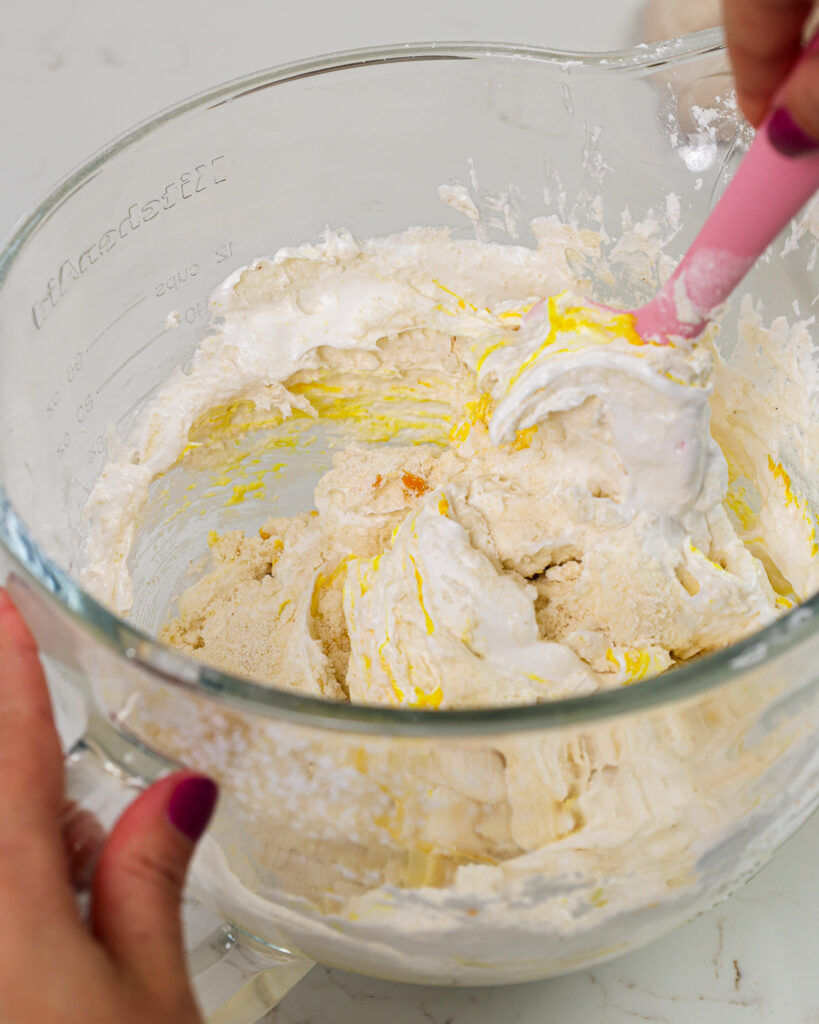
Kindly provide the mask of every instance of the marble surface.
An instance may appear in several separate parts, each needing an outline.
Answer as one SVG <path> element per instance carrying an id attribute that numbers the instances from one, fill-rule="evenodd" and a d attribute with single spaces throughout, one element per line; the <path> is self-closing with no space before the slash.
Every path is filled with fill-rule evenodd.
<path id="1" fill-rule="evenodd" d="M 72 167 L 132 123 L 202 88 L 255 69 L 327 51 L 385 43 L 439 39 L 486 39 L 537 44 L 559 48 L 605 49 L 627 44 L 637 38 L 640 0 L 589 0 L 562 5 L 553 0 L 422 0 L 390 5 L 380 0 L 308 0 L 277 4 L 264 0 L 234 0 L 224 5 L 208 0 L 39 0 L 31 4 L 6 4 L 0 36 L 2 175 L 0 194 L 0 233 L 6 234 L 16 219 Z M 644 950 L 595 969 L 547 982 L 500 989 L 424 989 L 369 980 L 316 967 L 296 986 L 268 1019 L 276 1024 L 549 1024 L 693 1024 L 819 1024 L 819 962 L 814 941 L 819 925 L 819 821 L 815 816 L 750 884 L 720 907 Z"/>

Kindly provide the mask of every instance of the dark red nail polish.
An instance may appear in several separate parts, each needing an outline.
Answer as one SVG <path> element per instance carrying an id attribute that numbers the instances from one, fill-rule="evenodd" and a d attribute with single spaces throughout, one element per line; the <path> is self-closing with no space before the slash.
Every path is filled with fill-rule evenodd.
<path id="1" fill-rule="evenodd" d="M 166 814 L 169 820 L 174 827 L 193 842 L 199 839 L 206 828 L 213 812 L 218 796 L 218 788 L 215 782 L 204 776 L 191 776 L 181 781 L 176 787 L 169 801 Z"/>
<path id="2" fill-rule="evenodd" d="M 819 146 L 819 141 L 811 137 L 797 124 L 788 110 L 780 107 L 774 111 L 767 125 L 768 136 L 771 143 L 779 152 L 786 156 L 799 156 L 816 150 Z"/>

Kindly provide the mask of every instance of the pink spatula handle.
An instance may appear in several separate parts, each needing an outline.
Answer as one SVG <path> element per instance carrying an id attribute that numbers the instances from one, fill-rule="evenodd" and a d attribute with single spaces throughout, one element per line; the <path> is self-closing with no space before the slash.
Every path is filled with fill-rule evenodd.
<path id="1" fill-rule="evenodd" d="M 801 155 L 786 156 L 772 145 L 768 131 L 775 112 L 763 121 L 747 154 L 740 164 L 732 180 L 676 270 L 651 302 L 635 311 L 638 332 L 644 337 L 664 341 L 673 335 L 695 338 L 707 325 L 715 309 L 724 302 L 768 245 L 819 188 L 819 147 Z M 819 52 L 818 31 L 802 53 Z"/>

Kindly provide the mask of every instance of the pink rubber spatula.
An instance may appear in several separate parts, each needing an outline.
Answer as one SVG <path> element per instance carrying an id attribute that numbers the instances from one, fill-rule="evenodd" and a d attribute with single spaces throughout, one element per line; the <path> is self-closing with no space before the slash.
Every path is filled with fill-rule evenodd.
<path id="1" fill-rule="evenodd" d="M 819 188 L 819 143 L 814 143 L 798 128 L 784 109 L 775 107 L 760 126 L 753 142 L 731 181 L 701 230 L 670 278 L 650 302 L 634 311 L 637 333 L 646 340 L 667 343 L 675 336 L 690 339 L 696 338 L 707 326 L 719 306 L 725 301 L 766 247 Z M 819 51 L 818 31 L 803 50 L 803 54 Z"/>

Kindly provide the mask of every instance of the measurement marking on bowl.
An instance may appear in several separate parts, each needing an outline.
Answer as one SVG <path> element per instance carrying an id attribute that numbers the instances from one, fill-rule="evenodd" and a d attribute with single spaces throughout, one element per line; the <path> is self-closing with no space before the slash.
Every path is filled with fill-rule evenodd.
<path id="1" fill-rule="evenodd" d="M 160 381 L 155 384 L 136 400 L 116 421 L 117 427 L 128 418 L 140 404 L 156 390 L 162 382 Z"/>
<path id="2" fill-rule="evenodd" d="M 123 311 L 96 336 L 86 348 L 86 352 L 89 352 L 105 334 L 123 318 L 145 299 L 147 295 L 143 293 L 130 305 Z"/>
<path id="3" fill-rule="evenodd" d="M 128 356 L 118 367 L 114 369 L 98 388 L 96 392 L 98 396 L 106 386 L 131 362 L 154 342 L 168 332 L 164 329 L 150 339 Z"/>

